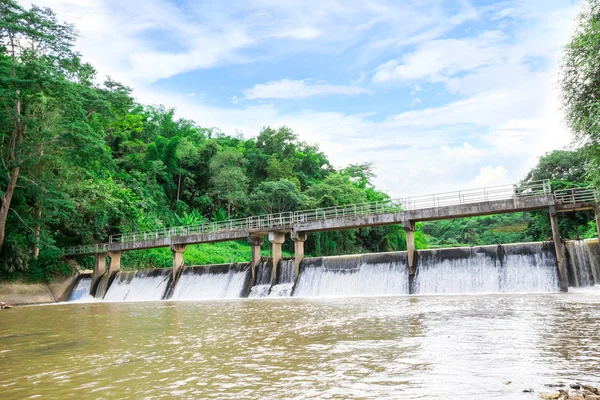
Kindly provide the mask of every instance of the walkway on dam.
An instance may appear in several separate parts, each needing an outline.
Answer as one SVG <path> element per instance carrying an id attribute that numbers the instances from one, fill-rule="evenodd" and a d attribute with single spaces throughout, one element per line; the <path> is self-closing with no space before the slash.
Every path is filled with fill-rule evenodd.
<path id="1" fill-rule="evenodd" d="M 325 208 L 256 216 L 201 224 L 110 236 L 109 243 L 76 246 L 64 249 L 65 256 L 88 255 L 110 251 L 122 251 L 245 239 L 249 236 L 264 236 L 274 232 L 291 232 L 293 237 L 307 233 L 396 224 L 400 224 L 407 228 L 419 221 L 439 220 L 475 216 L 555 208 L 557 212 L 576 211 L 595 208 L 598 193 L 592 188 L 578 188 L 552 193 L 548 180 L 523 185 L 507 185 L 377 202 L 354 204 Z"/>
<path id="2" fill-rule="evenodd" d="M 522 184 L 508 185 L 391 200 L 265 215 L 150 231 L 111 236 L 109 243 L 78 246 L 65 249 L 63 254 L 68 257 L 80 255 L 96 255 L 96 264 L 94 270 L 94 282 L 106 273 L 106 255 L 110 258 L 109 276 L 120 269 L 120 257 L 126 251 L 165 247 L 169 247 L 173 253 L 173 279 L 176 279 L 183 264 L 183 255 L 187 245 L 222 241 L 247 239 L 252 248 L 252 258 L 251 263 L 253 275 L 261 259 L 260 250 L 266 235 L 272 246 L 273 280 L 277 275 L 277 266 L 282 257 L 281 247 L 288 232 L 294 243 L 295 272 L 298 276 L 301 261 L 304 257 L 304 243 L 307 233 L 398 224 L 406 230 L 407 255 L 410 274 L 415 275 L 415 258 L 414 231 L 416 222 L 526 211 L 545 210 L 549 211 L 562 290 L 567 291 L 567 282 L 558 227 L 557 213 L 595 209 L 597 226 L 600 226 L 598 207 L 598 194 L 594 188 L 574 188 L 553 192 L 548 180 Z"/>

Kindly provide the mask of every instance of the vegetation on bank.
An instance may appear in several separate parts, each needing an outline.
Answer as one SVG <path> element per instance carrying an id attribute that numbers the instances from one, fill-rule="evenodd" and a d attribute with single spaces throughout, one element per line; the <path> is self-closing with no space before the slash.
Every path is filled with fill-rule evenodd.
<path id="1" fill-rule="evenodd" d="M 2 144 L 0 171 L 0 277 L 8 279 L 46 280 L 69 269 L 60 259 L 61 247 L 105 241 L 113 234 L 214 221 L 260 213 L 269 213 L 389 199 L 388 195 L 374 187 L 372 166 L 367 163 L 336 169 L 317 145 L 305 143 L 288 127 L 265 127 L 255 138 L 227 134 L 175 116 L 174 109 L 138 104 L 126 86 L 109 78 L 100 84 L 92 65 L 83 62 L 74 48 L 76 34 L 72 26 L 59 22 L 50 9 L 34 7 L 26 10 L 12 0 L 0 0 L 0 132 Z M 595 135 L 599 113 L 593 88 L 587 109 L 585 93 L 571 94 L 575 86 L 569 79 L 572 65 L 588 60 L 591 68 L 600 57 L 586 54 L 575 45 L 589 32 L 584 27 L 591 20 L 598 34 L 596 2 L 591 1 L 591 11 L 579 20 L 582 27 L 565 54 L 565 103 L 571 124 L 584 145 L 581 150 L 553 152 L 543 157 L 524 180 L 552 179 L 554 187 L 565 187 L 574 182 L 600 183 L 597 173 L 600 134 Z M 541 212 L 424 223 L 417 226 L 417 247 L 489 244 L 548 239 L 550 230 L 547 215 Z M 405 249 L 405 234 L 400 226 L 390 226 L 312 234 L 307 238 L 305 253 L 312 256 L 401 250 Z M 189 246 L 185 254 L 186 264 L 200 264 L 248 261 L 251 249 L 244 242 Z M 168 248 L 125 253 L 122 266 L 132 268 L 165 267 L 172 265 Z M 561 229 L 565 237 L 586 237 L 596 234 L 591 215 L 583 213 L 561 218 Z M 285 242 L 284 251 L 293 253 L 293 243 Z M 571 97 L 582 103 L 570 111 Z M 590 78 L 597 90 L 600 82 Z M 83 266 L 91 261 L 82 257 Z"/>

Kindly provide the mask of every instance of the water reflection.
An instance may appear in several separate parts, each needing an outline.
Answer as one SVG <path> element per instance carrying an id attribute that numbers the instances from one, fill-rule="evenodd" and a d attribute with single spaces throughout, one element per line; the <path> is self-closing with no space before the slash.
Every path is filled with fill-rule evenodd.
<path id="1" fill-rule="evenodd" d="M 296 399 L 322 398 L 333 399 L 457 398 L 466 399 L 535 398 L 535 394 L 521 393 L 526 387 L 544 391 L 544 384 L 565 380 L 580 380 L 600 384 L 598 361 L 600 339 L 597 325 L 600 315 L 600 297 L 596 294 L 577 293 L 571 294 L 397 297 L 321 299 L 233 300 L 194 302 L 100 303 L 18 308 L 2 314 L 0 360 L 1 367 L 0 398 L 110 398 L 137 399 L 141 398 Z"/>

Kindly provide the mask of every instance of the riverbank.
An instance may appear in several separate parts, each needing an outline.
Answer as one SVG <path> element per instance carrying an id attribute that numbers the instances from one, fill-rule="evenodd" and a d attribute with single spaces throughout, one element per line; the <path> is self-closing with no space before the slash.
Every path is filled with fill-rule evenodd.
<path id="1" fill-rule="evenodd" d="M 0 301 L 14 306 L 53 303 L 67 300 L 79 276 L 91 274 L 91 271 L 84 271 L 74 270 L 71 274 L 54 278 L 51 283 L 46 284 L 42 283 L 8 282 L 0 282 Z"/>

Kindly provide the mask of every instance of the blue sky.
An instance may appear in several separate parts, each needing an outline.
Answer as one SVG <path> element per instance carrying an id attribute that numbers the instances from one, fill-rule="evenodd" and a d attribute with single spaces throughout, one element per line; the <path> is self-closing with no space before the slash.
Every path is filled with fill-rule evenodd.
<path id="1" fill-rule="evenodd" d="M 508 183 L 520 180 L 544 152 L 569 145 L 571 137 L 562 120 L 556 86 L 561 47 L 568 41 L 579 2 L 570 0 L 504 1 L 441 0 L 383 1 L 312 1 L 296 2 L 276 0 L 218 1 L 162 0 L 41 0 L 34 3 L 53 8 L 61 19 L 74 23 L 81 34 L 77 47 L 102 76 L 108 75 L 130 86 L 139 102 L 176 108 L 178 115 L 195 120 L 201 126 L 218 127 L 226 133 L 255 137 L 262 126 L 289 126 L 305 141 L 319 144 L 337 167 L 360 162 L 374 162 L 377 174 L 377 186 L 398 197 Z"/>

